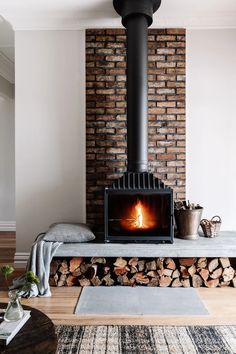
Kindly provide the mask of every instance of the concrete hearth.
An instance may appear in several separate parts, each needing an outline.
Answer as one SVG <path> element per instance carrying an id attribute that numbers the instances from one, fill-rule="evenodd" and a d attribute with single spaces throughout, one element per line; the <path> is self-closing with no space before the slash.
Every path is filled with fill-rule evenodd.
<path id="1" fill-rule="evenodd" d="M 174 258 L 183 257 L 229 257 L 236 258 L 236 231 L 222 231 L 218 237 L 214 238 L 199 237 L 199 239 L 192 241 L 175 238 L 174 244 L 169 244 L 131 243 L 122 244 L 120 243 L 106 243 L 99 242 L 62 244 L 58 249 L 54 257 L 75 257 L 79 256 L 88 257 L 96 256 L 111 257 L 115 257 L 119 256 L 126 257 L 170 257 Z"/>

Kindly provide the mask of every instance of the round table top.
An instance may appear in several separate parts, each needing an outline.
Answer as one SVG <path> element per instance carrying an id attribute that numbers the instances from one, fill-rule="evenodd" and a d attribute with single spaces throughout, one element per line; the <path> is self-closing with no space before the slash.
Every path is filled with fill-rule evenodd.
<path id="1" fill-rule="evenodd" d="M 55 333 L 55 327 L 52 321 L 45 314 L 38 310 L 34 308 L 27 306 L 22 306 L 26 310 L 31 310 L 31 316 L 29 319 L 11 341 L 7 346 L 0 346 L 0 353 L 3 354 L 55 354 L 57 350 L 57 337 Z M 6 308 L 7 304 L 0 303 L 0 308 Z"/>

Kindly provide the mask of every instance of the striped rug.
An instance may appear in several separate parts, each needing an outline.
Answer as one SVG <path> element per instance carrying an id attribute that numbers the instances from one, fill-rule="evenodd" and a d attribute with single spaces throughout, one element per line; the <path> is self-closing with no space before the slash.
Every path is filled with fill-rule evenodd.
<path id="1" fill-rule="evenodd" d="M 58 337 L 58 354 L 138 354 L 227 354 L 236 354 L 236 326 L 175 326 L 112 326 L 57 326 L 56 330 Z"/>

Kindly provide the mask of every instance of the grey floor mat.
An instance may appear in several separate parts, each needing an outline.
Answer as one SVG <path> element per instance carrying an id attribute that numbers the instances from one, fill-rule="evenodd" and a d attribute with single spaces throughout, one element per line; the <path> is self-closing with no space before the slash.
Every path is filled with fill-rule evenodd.
<path id="1" fill-rule="evenodd" d="M 170 288 L 132 287 L 119 286 L 107 287 L 99 286 L 101 287 L 84 287 L 74 313 L 80 315 L 147 315 L 182 316 L 207 315 L 209 314 L 206 308 L 195 289 L 191 288 Z"/>

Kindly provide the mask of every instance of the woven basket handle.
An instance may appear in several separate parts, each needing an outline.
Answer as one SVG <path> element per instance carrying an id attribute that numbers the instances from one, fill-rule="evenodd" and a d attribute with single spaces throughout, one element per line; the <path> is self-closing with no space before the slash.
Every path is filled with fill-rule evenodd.
<path id="1" fill-rule="evenodd" d="M 200 223 L 200 225 L 205 225 L 210 223 L 211 222 L 207 219 L 202 219 Z"/>
<path id="2" fill-rule="evenodd" d="M 216 215 L 212 217 L 211 221 L 213 221 L 221 223 L 222 221 L 220 217 L 221 216 Z M 214 220 L 215 219 L 217 220 Z"/>

